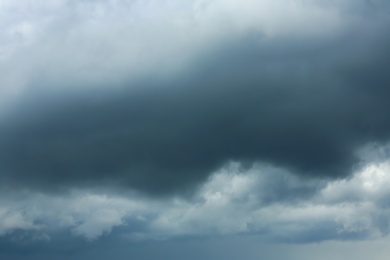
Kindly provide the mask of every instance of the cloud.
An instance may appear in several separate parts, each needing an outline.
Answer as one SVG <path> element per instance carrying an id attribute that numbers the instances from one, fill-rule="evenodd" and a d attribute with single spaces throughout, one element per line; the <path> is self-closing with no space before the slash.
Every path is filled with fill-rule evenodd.
<path id="1" fill-rule="evenodd" d="M 231 160 L 250 163 L 263 162 L 287 169 L 301 175 L 316 177 L 343 177 L 349 175 L 358 162 L 355 151 L 369 142 L 382 143 L 388 141 L 387 96 L 388 38 L 383 33 L 388 27 L 386 18 L 379 18 L 365 11 L 366 6 L 352 1 L 242 1 L 162 1 L 59 1 L 48 3 L 40 1 L 19 3 L 2 1 L 1 11 L 7 16 L 0 23 L 6 33 L 1 40 L 3 53 L 0 69 L 2 73 L 2 100 L 0 140 L 0 170 L 2 183 L 31 189 L 52 190 L 104 185 L 129 187 L 151 194 L 169 194 L 193 190 L 212 173 Z"/>
<path id="2" fill-rule="evenodd" d="M 82 1 L 58 0 L 48 3 L 44 1 L 27 1 L 19 2 L 2 0 L 0 11 L 2 15 L 0 27 L 4 33 L 0 39 L 0 67 L 6 76 L 1 79 L 2 86 L 1 90 L 2 103 L 16 98 L 25 91 L 42 87 L 42 81 L 50 81 L 48 88 L 58 88 L 61 83 L 63 88 L 79 88 L 105 86 L 135 78 L 177 74 L 194 58 L 222 45 L 228 40 L 240 38 L 250 31 L 255 31 L 271 39 L 303 38 L 316 39 L 331 39 L 351 27 L 360 25 L 376 17 L 359 17 L 359 5 L 354 1 L 295 1 L 291 0 L 263 1 L 208 1 L 198 0 L 176 1 L 130 0 L 108 1 Z"/>
<path id="3" fill-rule="evenodd" d="M 387 73 L 388 39 L 378 32 L 365 31 L 360 35 L 351 31 L 350 40 L 346 41 L 342 38 L 327 44 L 313 40 L 291 40 L 291 46 L 280 46 L 281 40 L 264 40 L 256 32 L 236 41 L 225 42 L 223 48 L 206 58 L 202 57 L 184 73 L 168 79 L 155 78 L 130 81 L 115 89 L 77 90 L 59 90 L 30 92 L 30 96 L 23 96 L 4 118 L 0 135 L 1 177 L 5 183 L 47 190 L 76 186 L 105 185 L 128 187 L 152 194 L 165 194 L 192 190 L 213 172 L 231 160 L 250 163 L 262 162 L 281 167 L 303 176 L 334 178 L 348 176 L 358 164 L 357 149 L 371 142 L 384 143 L 388 141 L 390 127 L 385 110 L 389 109 L 387 100 L 389 79 Z"/>
<path id="4" fill-rule="evenodd" d="M 109 234 L 115 226 L 126 225 L 126 219 L 129 220 L 133 217 L 136 220 L 141 217 L 138 215 L 146 211 L 142 202 L 136 201 L 136 198 L 132 199 L 103 195 L 94 193 L 76 192 L 67 196 L 60 196 L 52 197 L 41 194 L 27 192 L 18 196 L 13 198 L 6 195 L 1 203 L 3 208 L 2 213 L 3 217 L 1 223 L 1 227 L 0 231 L 2 235 L 11 234 L 15 231 L 21 230 L 27 232 L 31 230 L 36 233 L 48 236 L 54 232 L 59 232 L 64 229 L 71 231 L 72 234 L 84 237 L 87 241 L 92 241 L 105 234 Z"/>
<path id="5" fill-rule="evenodd" d="M 57 239 L 64 230 L 75 236 L 80 236 L 89 241 L 95 241 L 107 237 L 111 237 L 128 240 L 133 243 L 142 241 L 170 240 L 182 237 L 198 237 L 235 236 L 239 234 L 255 235 L 264 241 L 279 243 L 302 244 L 325 241 L 373 240 L 388 236 L 389 226 L 388 193 L 385 186 L 390 180 L 388 172 L 389 162 L 384 161 L 378 164 L 369 165 L 353 175 L 350 179 L 329 181 L 304 179 L 270 166 L 258 165 L 250 169 L 243 168 L 237 163 L 230 164 L 212 175 L 207 182 L 198 189 L 195 196 L 186 198 L 178 197 L 163 199 L 146 199 L 134 194 L 116 194 L 99 191 L 76 191 L 66 196 L 51 196 L 29 192 L 22 196 L 13 197 L 9 194 L 4 194 L 1 204 L 2 212 L 13 218 L 2 217 L 0 224 L 0 234 L 17 239 L 19 231 L 39 237 L 51 237 L 49 242 Z"/>
<path id="6" fill-rule="evenodd" d="M 32 229 L 32 230 L 36 228 L 33 223 L 30 222 L 26 220 L 20 212 L 11 211 L 6 208 L 1 208 L 0 211 L 0 215 L 2 220 L 0 224 L 1 224 L 0 231 L 0 235 L 3 235 L 13 231 L 16 229 L 28 230 Z"/>
<path id="7" fill-rule="evenodd" d="M 386 209 L 378 202 L 387 199 L 387 194 L 369 197 L 370 190 L 364 189 L 368 182 L 374 182 L 377 174 L 381 175 L 386 167 L 387 163 L 378 166 L 371 166 L 361 172 L 356 173 L 350 180 L 328 182 L 299 180 L 291 174 L 279 172 L 277 176 L 275 170 L 267 168 L 256 168 L 239 175 L 226 172 L 217 173 L 199 192 L 197 202 L 179 203 L 174 207 L 161 213 L 153 224 L 157 230 L 178 235 L 191 234 L 203 235 L 228 234 L 254 234 L 269 241 L 273 241 L 293 243 L 309 243 L 330 240 L 368 240 L 388 235 L 388 228 L 383 221 L 388 214 Z M 359 189 L 359 198 L 352 200 L 345 199 L 355 194 L 355 189 Z M 380 195 L 379 182 L 372 184 Z M 369 174 L 373 168 L 377 169 L 374 174 Z M 270 200 L 276 193 L 278 198 Z M 383 180 L 389 177 L 385 174 Z M 286 198 L 280 198 L 285 194 Z"/>
<path id="8" fill-rule="evenodd" d="M 389 148 L 390 126 L 388 118 L 390 78 L 388 74 L 390 47 L 388 5 L 386 1 L 236 0 L 162 0 L 90 0 L 16 1 L 0 0 L 0 111 L 0 258 L 89 258 L 98 259 L 131 257 L 138 259 L 196 259 L 242 259 L 242 250 L 246 250 L 246 259 L 268 258 L 273 259 L 312 259 L 317 250 L 338 252 L 342 257 L 351 243 L 370 248 L 389 239 Z M 379 260 L 383 254 L 375 248 Z"/>

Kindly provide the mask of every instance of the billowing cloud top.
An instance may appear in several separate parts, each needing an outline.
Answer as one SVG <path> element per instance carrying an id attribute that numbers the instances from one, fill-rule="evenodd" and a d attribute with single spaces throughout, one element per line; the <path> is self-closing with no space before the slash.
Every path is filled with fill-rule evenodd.
<path id="1" fill-rule="evenodd" d="M 342 233 L 342 239 L 354 236 L 369 237 L 373 228 L 386 234 L 383 225 L 369 223 L 364 228 L 349 218 L 339 218 L 338 200 L 347 201 L 368 193 L 365 180 L 368 167 L 385 167 L 388 154 L 386 146 L 390 137 L 390 75 L 387 71 L 390 65 L 390 5 L 385 1 L 332 0 L 328 1 L 300 0 L 184 0 L 96 0 L 12 1 L 0 0 L 0 120 L 0 187 L 6 198 L 0 205 L 0 235 L 6 235 L 15 230 L 40 230 L 39 222 L 50 223 L 58 229 L 71 227 L 72 232 L 93 240 L 130 219 L 142 236 L 148 237 L 213 233 L 257 232 L 277 240 L 288 241 L 295 236 L 304 241 L 325 240 Z M 9 205 L 25 205 L 17 195 L 17 189 L 32 195 L 30 199 L 52 205 L 58 203 L 46 194 L 55 194 L 64 207 L 48 213 L 36 206 L 31 214 Z M 293 220 L 314 219 L 310 233 L 316 238 L 301 236 L 293 230 L 286 235 L 273 226 L 284 225 L 289 231 L 289 221 L 279 213 L 286 210 L 291 213 Z M 203 215 L 210 207 L 216 219 L 229 212 L 242 221 L 214 222 Z M 364 206 L 344 210 L 342 214 L 358 214 Z M 375 207 L 387 194 L 374 192 Z M 100 218 L 92 218 L 97 207 L 105 208 Z M 234 173 L 220 174 L 232 165 L 239 165 Z M 315 232 L 318 223 L 333 232 Z M 241 200 L 244 209 L 236 215 L 238 204 Z M 95 193 L 102 189 L 109 193 L 108 197 Z M 294 203 L 290 208 L 283 207 L 285 200 Z M 259 216 L 271 226 L 256 221 Z M 259 187 L 265 191 L 259 195 L 254 191 Z M 269 215 L 275 214 L 280 217 L 274 221 Z M 214 229 L 207 227 L 206 222 L 213 223 Z"/>

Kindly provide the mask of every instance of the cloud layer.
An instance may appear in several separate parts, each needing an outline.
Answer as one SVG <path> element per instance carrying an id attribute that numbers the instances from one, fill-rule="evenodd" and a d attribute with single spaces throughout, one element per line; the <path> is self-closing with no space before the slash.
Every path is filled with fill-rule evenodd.
<path id="1" fill-rule="evenodd" d="M 27 256 L 40 250 L 69 256 L 90 247 L 94 256 L 99 250 L 123 243 L 170 248 L 194 238 L 214 244 L 257 240 L 279 247 L 317 242 L 342 241 L 385 241 L 389 232 L 389 193 L 385 190 L 389 183 L 390 93 L 390 67 L 389 4 L 385 1 L 243 0 L 187 0 L 183 1 L 121 0 L 76 1 L 70 0 L 38 1 L 0 1 L 0 84 L 0 251 Z M 218 238 L 228 239 L 217 243 Z"/>
<path id="2" fill-rule="evenodd" d="M 4 117 L 0 134 L 0 151 L 2 179 L 7 182 L 48 189 L 71 185 L 103 185 L 119 183 L 143 191 L 160 194 L 190 188 L 201 181 L 224 164 L 232 160 L 249 163 L 264 162 L 283 167 L 297 174 L 316 177 L 344 177 L 351 173 L 353 168 L 359 166 L 356 150 L 371 142 L 384 143 L 388 141 L 390 127 L 386 112 L 390 109 L 387 101 L 389 78 L 386 72 L 389 51 L 387 38 L 376 32 L 365 31 L 348 35 L 352 40 L 342 38 L 325 45 L 314 40 L 290 40 L 293 46 L 278 46 L 281 40 L 271 40 L 251 33 L 239 41 L 224 42 L 224 47 L 207 58 L 202 57 L 185 72 L 168 79 L 154 78 L 134 80 L 112 88 L 80 90 L 62 89 L 67 80 L 61 83 L 58 89 L 48 91 L 44 80 L 41 89 L 19 98 L 20 102 Z M 374 36 L 380 40 L 365 39 Z"/>
<path id="3" fill-rule="evenodd" d="M 108 234 L 116 227 L 123 227 L 116 230 L 132 242 L 159 239 L 169 239 L 182 236 L 210 236 L 245 233 L 254 234 L 269 241 L 299 243 L 318 242 L 326 240 L 357 240 L 376 239 L 389 234 L 389 217 L 388 202 L 389 194 L 387 187 L 390 181 L 389 172 L 390 164 L 386 161 L 368 166 L 348 180 L 330 182 L 305 180 L 273 167 L 259 165 L 249 170 L 245 170 L 236 163 L 231 164 L 213 175 L 197 192 L 193 198 L 184 199 L 179 197 L 162 200 L 142 199 L 135 195 L 116 195 L 93 191 L 76 191 L 66 196 L 50 196 L 34 193 L 2 196 L 0 231 L 2 236 L 14 237 L 15 243 L 21 243 L 25 240 L 14 231 L 23 231 L 31 239 L 50 243 L 52 235 L 56 244 L 56 234 L 68 229 L 73 236 L 82 236 L 89 242 Z"/>

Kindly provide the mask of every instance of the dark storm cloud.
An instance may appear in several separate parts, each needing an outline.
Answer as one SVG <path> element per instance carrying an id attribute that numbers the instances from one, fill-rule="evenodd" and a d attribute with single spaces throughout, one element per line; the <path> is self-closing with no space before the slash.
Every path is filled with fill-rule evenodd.
<path id="1" fill-rule="evenodd" d="M 108 184 L 134 188 L 145 192 L 162 194 L 186 189 L 206 179 L 208 175 L 231 160 L 247 163 L 264 162 L 285 168 L 297 174 L 312 177 L 343 177 L 348 175 L 357 164 L 356 149 L 370 142 L 386 142 L 390 134 L 390 121 L 388 116 L 390 92 L 389 59 L 390 41 L 379 32 L 363 32 L 361 36 L 355 33 L 331 43 L 324 43 L 320 40 L 306 43 L 302 39 L 290 40 L 287 48 L 282 40 L 273 40 L 251 35 L 235 43 L 229 44 L 206 59 L 201 59 L 193 66 L 193 70 L 178 77 L 163 80 L 150 78 L 131 82 L 124 87 L 115 91 L 96 90 L 83 93 L 34 93 L 4 119 L 0 129 L 0 170 L 2 183 L 53 189 L 75 185 L 97 185 Z"/>

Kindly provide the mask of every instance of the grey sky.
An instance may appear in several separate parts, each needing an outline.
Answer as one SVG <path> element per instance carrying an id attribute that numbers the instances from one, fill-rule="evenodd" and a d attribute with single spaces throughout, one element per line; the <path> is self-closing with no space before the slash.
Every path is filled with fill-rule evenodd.
<path id="1" fill-rule="evenodd" d="M 102 257 L 146 259 L 216 259 L 253 259 L 264 258 L 319 259 L 318 252 L 327 252 L 330 259 L 353 258 L 354 247 L 375 250 L 376 259 L 384 259 L 383 243 L 388 242 L 389 224 L 388 202 L 390 121 L 388 117 L 390 92 L 389 62 L 390 48 L 388 4 L 384 1 L 247 0 L 243 1 L 204 0 L 166 1 L 141 0 L 53 1 L 0 1 L 0 80 L 0 257 L 74 259 Z"/>

